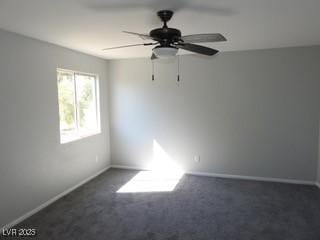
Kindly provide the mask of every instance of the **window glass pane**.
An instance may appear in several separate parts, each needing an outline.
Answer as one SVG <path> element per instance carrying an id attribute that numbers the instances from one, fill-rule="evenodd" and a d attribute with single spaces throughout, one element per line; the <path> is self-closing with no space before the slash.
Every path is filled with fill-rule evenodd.
<path id="1" fill-rule="evenodd" d="M 84 74 L 69 70 L 57 69 L 58 92 L 60 125 L 60 139 L 61 143 L 65 143 L 86 137 L 100 132 L 99 124 L 98 101 L 97 95 L 98 87 L 98 80 L 96 75 Z"/>
<path id="2" fill-rule="evenodd" d="M 75 102 L 74 79 L 72 71 L 71 73 L 62 71 L 58 71 L 58 87 L 59 107 L 60 127 L 61 139 L 65 135 L 69 134 L 75 131 L 76 129 L 76 117 Z"/>
<path id="3" fill-rule="evenodd" d="M 97 112 L 96 89 L 96 81 L 95 76 L 84 75 L 80 74 L 76 74 L 76 91 L 78 122 L 78 126 L 80 131 L 84 134 L 89 133 L 93 131 L 97 131 L 98 126 L 97 125 Z"/>

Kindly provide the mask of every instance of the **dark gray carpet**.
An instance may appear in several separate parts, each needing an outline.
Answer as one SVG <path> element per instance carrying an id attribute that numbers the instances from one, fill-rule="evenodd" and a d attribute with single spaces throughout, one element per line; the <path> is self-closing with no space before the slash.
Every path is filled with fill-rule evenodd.
<path id="1" fill-rule="evenodd" d="M 138 171 L 111 169 L 20 224 L 18 227 L 36 228 L 38 232 L 37 239 L 74 240 L 88 239 L 123 240 L 279 240 L 320 240 L 320 191 L 316 187 L 286 184 L 214 178 L 187 175 L 183 177 L 174 192 L 150 193 L 115 193 L 118 189 L 135 175 Z"/>

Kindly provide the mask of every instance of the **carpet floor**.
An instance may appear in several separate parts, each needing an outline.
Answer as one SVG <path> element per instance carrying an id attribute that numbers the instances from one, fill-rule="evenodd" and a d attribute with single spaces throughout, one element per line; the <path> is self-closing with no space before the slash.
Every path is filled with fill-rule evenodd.
<path id="1" fill-rule="evenodd" d="M 139 171 L 111 169 L 34 215 L 20 224 L 15 228 L 36 228 L 38 232 L 36 239 L 51 240 L 83 240 L 180 240 L 320 240 L 320 192 L 317 187 L 288 184 L 261 182 L 186 175 L 181 178 L 174 191 L 168 192 L 126 193 L 116 193 L 120 188 L 136 175 Z"/>

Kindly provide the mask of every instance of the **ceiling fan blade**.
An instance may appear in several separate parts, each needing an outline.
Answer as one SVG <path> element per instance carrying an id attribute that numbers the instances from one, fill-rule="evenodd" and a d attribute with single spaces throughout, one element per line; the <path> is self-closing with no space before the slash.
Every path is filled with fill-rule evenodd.
<path id="1" fill-rule="evenodd" d="M 144 43 L 140 44 L 136 44 L 126 45 L 113 47 L 101 49 L 104 51 L 107 50 L 111 50 L 116 49 L 125 48 L 137 46 L 148 46 L 158 44 L 156 43 Z"/>
<path id="2" fill-rule="evenodd" d="M 189 43 L 183 43 L 179 44 L 176 44 L 175 46 L 182 49 L 204 55 L 211 56 L 216 55 L 214 54 L 218 53 L 218 50 L 213 49 L 208 47 L 203 46 Z"/>
<path id="3" fill-rule="evenodd" d="M 138 36 L 142 39 L 145 40 L 149 40 L 153 38 L 147 34 L 143 34 L 132 32 L 126 31 L 122 31 L 125 33 Z"/>
<path id="4" fill-rule="evenodd" d="M 152 52 L 151 59 L 152 60 L 158 59 L 158 57 L 153 53 Z"/>
<path id="5" fill-rule="evenodd" d="M 193 43 L 210 42 L 217 42 L 226 41 L 226 39 L 222 34 L 218 33 L 208 33 L 206 34 L 200 34 L 186 35 L 181 37 L 182 40 L 187 43 Z"/>

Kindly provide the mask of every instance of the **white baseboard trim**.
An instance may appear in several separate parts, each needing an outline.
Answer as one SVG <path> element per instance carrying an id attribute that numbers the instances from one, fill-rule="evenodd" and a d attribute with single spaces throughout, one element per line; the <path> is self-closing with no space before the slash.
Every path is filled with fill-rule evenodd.
<path id="1" fill-rule="evenodd" d="M 68 189 L 52 198 L 42 204 L 34 209 L 30 211 L 18 218 L 2 227 L 0 227 L 0 232 L 4 229 L 12 228 L 14 226 L 18 224 L 24 220 L 30 217 L 41 210 L 58 200 L 71 192 L 76 189 L 88 182 L 102 173 L 109 169 L 112 166 L 109 166 L 101 170 L 87 178 L 83 180 L 74 186 Z"/>
<path id="2" fill-rule="evenodd" d="M 205 176 L 223 178 L 235 179 L 246 180 L 260 181 L 269 182 L 287 183 L 292 184 L 311 185 L 315 185 L 314 181 L 310 181 L 291 179 L 275 178 L 261 177 L 251 176 L 239 175 L 221 174 L 202 172 L 187 172 L 187 174 L 195 175 L 200 176 Z"/>
<path id="3" fill-rule="evenodd" d="M 216 173 L 200 172 L 192 171 L 188 171 L 184 173 L 187 174 L 201 176 L 205 176 L 212 177 L 225 178 L 234 179 L 249 180 L 260 181 L 271 182 L 288 183 L 292 184 L 311 185 L 315 185 L 315 182 L 313 181 L 298 180 L 292 179 L 272 178 L 260 177 L 250 176 L 238 175 L 222 174 Z M 132 170 L 151 170 L 144 168 L 140 167 L 136 167 L 121 165 L 111 165 L 111 168 L 127 169 Z"/>
<path id="4" fill-rule="evenodd" d="M 114 168 L 122 169 L 133 170 L 143 171 L 152 170 L 150 169 L 137 166 L 133 166 L 121 165 L 112 165 L 109 167 Z"/>

